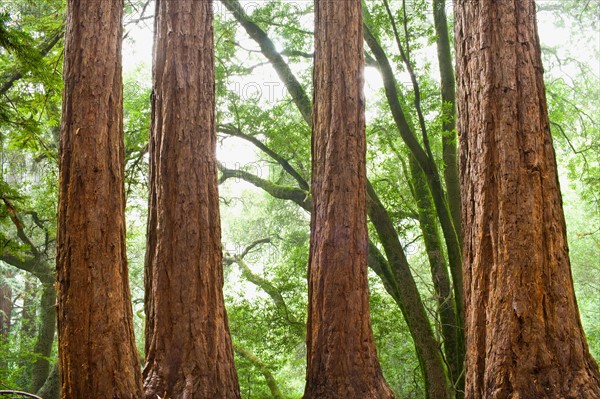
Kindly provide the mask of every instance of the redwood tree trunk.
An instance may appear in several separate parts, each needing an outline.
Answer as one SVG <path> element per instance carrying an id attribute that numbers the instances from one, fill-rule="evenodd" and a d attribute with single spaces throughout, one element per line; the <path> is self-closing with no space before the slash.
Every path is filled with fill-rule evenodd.
<path id="1" fill-rule="evenodd" d="M 547 112 L 539 42 L 535 18 L 534 0 L 457 0 L 455 9 L 460 147 L 460 176 L 463 195 L 464 259 L 467 353 L 466 398 L 600 398 L 600 377 L 597 366 L 590 355 L 581 325 L 573 288 L 561 198 Z"/>
<path id="2" fill-rule="evenodd" d="M 363 85 L 363 38 L 361 4 L 360 0 L 337 1 L 317 0 L 315 4 L 316 15 L 313 126 L 313 164 L 312 187 L 314 206 L 312 215 L 309 269 L 309 302 L 307 344 L 307 380 L 304 399 L 382 399 L 394 396 L 384 380 L 376 354 L 370 322 L 367 275 L 366 178 L 365 155 L 366 150 Z"/>
<path id="3" fill-rule="evenodd" d="M 121 53 L 123 0 L 81 2 L 68 0 L 64 72 L 64 89 L 60 146 L 60 176 L 57 249 L 59 355 L 63 398 L 139 399 L 142 394 L 139 356 L 135 346 L 125 247 L 124 188 L 124 154 L 123 143 Z"/>
<path id="4" fill-rule="evenodd" d="M 151 306 L 147 329 L 148 344 L 144 372 L 145 398 L 233 399 L 241 397 L 234 365 L 233 351 L 222 292 L 223 280 L 220 221 L 217 182 L 212 1 L 190 0 L 158 0 L 156 6 L 153 113 L 150 161 L 151 165 L 149 233 L 146 274 L 146 299 Z"/>

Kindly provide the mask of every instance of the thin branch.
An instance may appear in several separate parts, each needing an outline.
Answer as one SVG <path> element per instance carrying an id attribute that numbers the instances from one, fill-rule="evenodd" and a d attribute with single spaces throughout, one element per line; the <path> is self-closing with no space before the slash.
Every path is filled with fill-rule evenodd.
<path id="1" fill-rule="evenodd" d="M 312 126 L 312 109 L 311 102 L 304 89 L 293 73 L 290 68 L 276 48 L 274 44 L 263 29 L 253 22 L 245 12 L 238 0 L 221 0 L 222 4 L 229 10 L 251 38 L 258 43 L 264 56 L 271 62 L 280 79 L 285 85 L 292 98 L 304 119 L 309 126 Z"/>
<path id="2" fill-rule="evenodd" d="M 310 213 L 312 209 L 312 200 L 308 192 L 298 188 L 294 187 L 278 185 L 267 180 L 259 177 L 243 170 L 238 170 L 228 169 L 219 162 L 217 165 L 222 174 L 219 180 L 220 184 L 231 178 L 239 178 L 252 184 L 255 186 L 264 190 L 275 198 L 290 200 L 294 202 Z"/>
<path id="3" fill-rule="evenodd" d="M 35 258 L 40 258 L 41 254 L 28 236 L 25 232 L 25 227 L 18 214 L 16 209 L 6 197 L 2 196 L 0 197 L 5 205 L 7 209 L 10 218 L 17 230 L 17 235 L 24 244 L 28 246 Z"/>
<path id="4" fill-rule="evenodd" d="M 63 25 L 41 44 L 39 50 L 39 55 L 44 58 L 54 47 L 60 40 L 63 36 L 64 32 L 64 25 Z M 4 95 L 7 91 L 11 89 L 15 83 L 17 81 L 22 78 L 27 71 L 18 71 L 8 76 L 7 80 L 0 86 L 0 95 Z"/>
<path id="5" fill-rule="evenodd" d="M 220 125 L 216 128 L 221 133 L 241 138 L 253 144 L 280 164 L 286 172 L 296 180 L 302 190 L 309 191 L 309 185 L 307 181 L 291 166 L 289 162 L 255 137 L 244 133 L 238 128 L 228 125 Z"/>

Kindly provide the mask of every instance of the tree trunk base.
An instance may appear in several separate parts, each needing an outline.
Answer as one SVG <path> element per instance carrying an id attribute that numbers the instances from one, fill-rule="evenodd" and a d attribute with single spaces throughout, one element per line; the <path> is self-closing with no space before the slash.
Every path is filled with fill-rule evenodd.
<path id="1" fill-rule="evenodd" d="M 325 383 L 317 386 L 307 387 L 304 395 L 302 399 L 394 399 L 395 395 L 387 385 L 381 379 L 381 383 L 375 383 L 379 385 L 370 387 L 372 388 L 367 388 L 368 384 L 358 382 L 354 382 L 351 384 L 345 384 L 333 385 Z"/>

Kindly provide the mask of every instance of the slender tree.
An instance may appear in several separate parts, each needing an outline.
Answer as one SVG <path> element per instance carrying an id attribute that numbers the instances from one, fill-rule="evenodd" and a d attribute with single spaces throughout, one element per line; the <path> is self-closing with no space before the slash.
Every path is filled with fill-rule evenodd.
<path id="1" fill-rule="evenodd" d="M 466 398 L 600 398 L 600 375 L 596 364 L 590 355 L 581 324 L 572 281 L 561 197 L 547 111 L 534 0 L 457 0 L 455 4 L 459 131 L 460 135 L 460 177 L 463 196 L 462 215 L 465 243 L 463 264 L 466 299 Z"/>
<path id="2" fill-rule="evenodd" d="M 215 105 L 212 2 L 191 0 L 157 0 L 156 6 L 155 41 L 153 79 L 154 85 L 152 127 L 150 142 L 150 201 L 146 271 L 146 291 L 148 319 L 146 335 L 148 341 L 144 374 L 146 398 L 232 399 L 241 398 L 234 365 L 233 352 L 222 290 L 223 276 L 216 162 Z"/>
<path id="3" fill-rule="evenodd" d="M 124 167 L 121 58 L 123 0 L 92 1 L 84 2 L 68 0 L 64 71 L 64 89 L 60 143 L 60 172 L 57 251 L 59 356 L 63 399 L 100 398 L 139 399 L 142 394 L 140 364 L 134 338 L 125 245 L 124 192 Z"/>
<path id="4" fill-rule="evenodd" d="M 4 280 L 10 276 L 9 272 L 4 272 L 0 277 L 0 345 L 7 345 L 11 324 L 11 318 L 13 306 L 13 295 L 11 286 Z M 3 358 L 0 362 L 0 368 L 6 369 L 9 363 Z"/>
<path id="5" fill-rule="evenodd" d="M 383 378 L 377 357 L 371 328 L 368 297 L 367 266 L 368 242 L 366 220 L 366 147 L 363 84 L 364 63 L 361 0 L 338 1 L 316 0 L 315 53 L 312 157 L 313 161 L 312 190 L 314 203 L 311 224 L 309 271 L 309 302 L 307 344 L 307 380 L 304 399 L 381 399 L 395 397 Z"/>

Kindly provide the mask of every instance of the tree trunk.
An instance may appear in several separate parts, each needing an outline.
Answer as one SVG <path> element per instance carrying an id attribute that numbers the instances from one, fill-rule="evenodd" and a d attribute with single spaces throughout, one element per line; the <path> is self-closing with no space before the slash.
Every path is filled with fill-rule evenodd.
<path id="1" fill-rule="evenodd" d="M 309 304 L 307 338 L 307 380 L 304 399 L 381 399 L 395 397 L 383 378 L 377 357 L 370 322 L 367 274 L 366 175 L 365 158 L 366 148 L 363 87 L 363 73 L 364 65 L 361 6 L 360 0 L 337 2 L 317 0 L 315 4 L 316 13 L 313 126 L 313 164 L 312 187 L 314 206 L 312 214 L 309 267 Z"/>
<path id="2" fill-rule="evenodd" d="M 44 399 L 58 399 L 60 396 L 60 383 L 58 362 L 54 364 L 54 365 L 42 387 L 36 392 L 36 395 L 41 397 Z"/>
<path id="3" fill-rule="evenodd" d="M 135 346 L 125 244 L 124 191 L 121 54 L 123 0 L 82 2 L 69 0 L 67 10 L 67 27 L 65 47 L 63 111 L 60 144 L 60 177 L 57 246 L 58 312 L 59 352 L 63 398 L 75 398 L 138 399 L 142 396 L 139 357 Z"/>
<path id="4" fill-rule="evenodd" d="M 439 316 L 440 330 L 443 340 L 445 359 L 448 366 L 449 375 L 456 397 L 463 389 L 460 383 L 462 379 L 464 356 L 463 331 L 459 317 L 456 311 L 454 298 L 447 264 L 444 255 L 438 229 L 435 208 L 422 171 L 411 154 L 409 161 L 411 176 L 411 186 L 416 203 L 420 228 L 423 235 L 423 240 L 428 258 L 435 292 Z"/>
<path id="5" fill-rule="evenodd" d="M 32 368 L 32 376 L 31 391 L 36 392 L 43 386 L 50 372 L 50 360 L 56 327 L 56 313 L 55 309 L 56 301 L 56 291 L 52 283 L 42 283 L 42 294 L 40 302 L 40 325 L 39 330 L 34 348 L 34 352 L 36 358 Z"/>
<path id="6" fill-rule="evenodd" d="M 150 223 L 148 244 L 146 297 L 152 305 L 149 321 L 153 323 L 147 330 L 150 340 L 147 350 L 144 372 L 145 398 L 234 399 L 240 396 L 223 294 L 223 274 L 216 160 L 215 106 L 212 1 L 181 0 L 177 1 L 158 0 L 156 6 L 153 114 L 151 141 Z"/>
<path id="7" fill-rule="evenodd" d="M 13 305 L 12 290 L 8 282 L 4 280 L 12 276 L 10 272 L 5 272 L 4 276 L 0 276 L 0 345 L 7 345 L 11 324 L 11 320 Z M 0 368 L 5 369 L 9 366 L 6 358 L 0 358 Z"/>
<path id="8" fill-rule="evenodd" d="M 458 0 L 455 7 L 460 147 L 460 176 L 463 195 L 462 216 L 465 236 L 464 263 L 466 302 L 466 333 L 467 345 L 466 398 L 600 398 L 600 375 L 596 364 L 590 355 L 581 324 L 572 282 L 561 196 L 547 112 L 534 0 L 484 0 L 478 1 Z"/>
<path id="9" fill-rule="evenodd" d="M 446 10 L 446 0 L 433 0 L 433 7 L 434 25 L 436 33 L 436 44 L 440 77 L 440 83 L 442 106 L 442 153 L 444 164 L 444 181 L 446 185 L 447 200 L 453 223 L 460 243 L 462 243 L 461 216 L 461 202 L 457 155 L 456 110 L 455 78 L 452 63 L 451 46 L 449 37 Z M 462 305 L 458 308 L 462 311 Z"/>
<path id="10" fill-rule="evenodd" d="M 396 301 L 402 312 L 414 342 L 418 360 L 422 371 L 427 399 L 444 399 L 449 398 L 449 387 L 443 360 L 439 348 L 439 343 L 436 339 L 409 265 L 391 219 L 371 185 L 367 183 L 367 193 L 370 198 L 368 211 L 371 221 L 379 236 L 394 276 L 394 281 L 399 294 Z"/>

